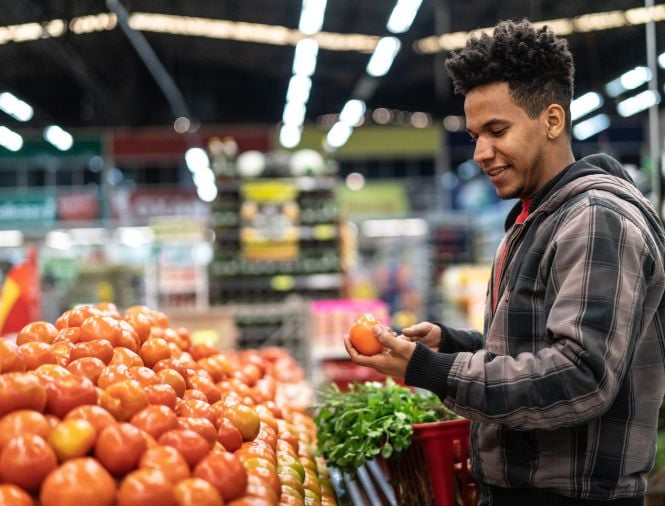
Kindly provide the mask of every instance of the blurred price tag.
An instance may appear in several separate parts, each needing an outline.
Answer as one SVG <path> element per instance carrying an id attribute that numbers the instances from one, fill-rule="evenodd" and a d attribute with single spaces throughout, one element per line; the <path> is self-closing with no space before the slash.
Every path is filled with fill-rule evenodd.
<path id="1" fill-rule="evenodd" d="M 293 276 L 283 275 L 274 276 L 271 280 L 271 286 L 274 290 L 279 291 L 288 291 L 292 289 L 295 285 L 295 280 Z"/>

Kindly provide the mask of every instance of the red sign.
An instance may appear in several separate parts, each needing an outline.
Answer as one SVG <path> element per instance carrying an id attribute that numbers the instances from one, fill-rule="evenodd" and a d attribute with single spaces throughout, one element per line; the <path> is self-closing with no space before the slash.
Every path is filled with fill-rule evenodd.
<path id="1" fill-rule="evenodd" d="M 57 199 L 57 215 L 60 221 L 87 221 L 96 220 L 99 216 L 99 205 L 98 198 L 96 193 L 75 192 L 59 192 Z"/>

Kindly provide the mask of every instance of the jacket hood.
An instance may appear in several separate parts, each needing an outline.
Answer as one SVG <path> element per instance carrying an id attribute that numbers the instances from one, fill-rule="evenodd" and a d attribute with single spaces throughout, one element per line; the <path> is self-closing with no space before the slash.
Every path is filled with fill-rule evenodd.
<path id="1" fill-rule="evenodd" d="M 605 191 L 615 195 L 638 208 L 647 221 L 661 245 L 665 244 L 665 231 L 662 221 L 651 203 L 634 184 L 632 179 L 619 162 L 606 154 L 595 154 L 584 158 L 570 165 L 563 175 L 546 194 L 542 196 L 541 204 L 538 208 L 538 212 L 551 213 L 576 195 L 593 189 Z"/>

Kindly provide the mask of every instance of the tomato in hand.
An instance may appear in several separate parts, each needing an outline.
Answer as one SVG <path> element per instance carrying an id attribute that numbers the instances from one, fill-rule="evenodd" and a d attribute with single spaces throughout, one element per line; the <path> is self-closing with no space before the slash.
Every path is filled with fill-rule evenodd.
<path id="1" fill-rule="evenodd" d="M 352 345 L 363 355 L 375 355 L 383 351 L 383 345 L 375 338 L 373 331 L 373 327 L 377 325 L 381 325 L 381 322 L 370 313 L 366 313 L 359 317 L 352 326 L 349 332 L 349 337 Z"/>
<path id="2" fill-rule="evenodd" d="M 116 493 L 116 487 L 113 479 L 106 469 L 94 458 L 84 457 L 67 461 L 48 475 L 44 481 L 40 494 L 40 506 L 84 505 L 111 506 L 115 503 Z"/>
<path id="3" fill-rule="evenodd" d="M 34 491 L 38 490 L 46 476 L 57 467 L 57 459 L 55 453 L 42 437 L 35 434 L 25 434 L 14 437 L 7 442 L 0 455 L 0 479 L 4 482 L 13 483 L 29 491 Z"/>

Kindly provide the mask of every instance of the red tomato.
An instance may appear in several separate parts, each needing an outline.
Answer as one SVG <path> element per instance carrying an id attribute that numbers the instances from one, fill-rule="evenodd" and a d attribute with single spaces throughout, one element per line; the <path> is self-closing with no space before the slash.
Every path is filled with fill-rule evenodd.
<path id="1" fill-rule="evenodd" d="M 176 409 L 177 415 L 181 417 L 203 417 L 209 419 L 214 425 L 216 422 L 216 417 L 214 412 L 209 403 L 205 401 L 196 399 L 189 399 L 179 403 Z"/>
<path id="2" fill-rule="evenodd" d="M 74 360 L 85 357 L 94 357 L 99 359 L 105 364 L 109 363 L 113 357 L 113 347 L 110 341 L 106 339 L 94 339 L 96 340 L 78 342 L 70 349 L 70 360 Z"/>
<path id="3" fill-rule="evenodd" d="M 121 476 L 135 469 L 138 465 L 140 459 L 147 448 L 147 443 L 140 430 L 129 423 L 120 423 L 108 426 L 101 431 L 98 436 L 94 451 L 95 456 L 107 470 L 116 476 Z"/>
<path id="4" fill-rule="evenodd" d="M 139 468 L 143 468 L 156 469 L 161 471 L 174 483 L 182 479 L 190 477 L 191 473 L 189 466 L 180 452 L 173 447 L 164 445 L 159 445 L 150 448 L 144 453 L 139 462 Z"/>
<path id="5" fill-rule="evenodd" d="M 169 348 L 168 343 L 165 339 L 161 338 L 152 337 L 144 341 L 139 351 L 139 354 L 147 367 L 152 367 L 161 360 L 171 358 L 171 352 Z"/>
<path id="6" fill-rule="evenodd" d="M 106 469 L 95 459 L 88 457 L 84 457 L 67 461 L 48 475 L 43 484 L 40 494 L 40 506 L 86 505 L 105 506 L 111 506 L 115 503 L 116 493 L 115 482 Z"/>
<path id="7" fill-rule="evenodd" d="M 15 372 L 22 372 L 26 370 L 26 366 L 24 360 L 22 352 L 16 343 L 6 338 L 0 338 L 0 372 L 4 373 Z"/>
<path id="8" fill-rule="evenodd" d="M 220 400 L 220 392 L 216 388 L 214 382 L 208 378 L 197 375 L 189 378 L 187 382 L 187 388 L 200 391 L 205 394 L 207 402 L 211 404 Z"/>
<path id="9" fill-rule="evenodd" d="M 178 398 L 176 392 L 170 384 L 159 384 L 147 386 L 144 389 L 148 397 L 149 403 L 152 405 L 163 405 L 175 410 L 177 405 Z"/>
<path id="10" fill-rule="evenodd" d="M 238 429 L 243 437 L 243 441 L 251 441 L 255 439 L 259 432 L 260 428 L 260 419 L 258 414 L 255 409 L 241 404 L 237 404 L 228 406 L 224 412 L 224 416 L 230 420 Z"/>
<path id="11" fill-rule="evenodd" d="M 145 431 L 157 439 L 166 431 L 179 428 L 177 416 L 173 410 L 166 406 L 160 405 L 152 405 L 144 408 L 131 417 L 131 424 Z"/>
<path id="12" fill-rule="evenodd" d="M 152 323 L 150 319 L 145 314 L 138 312 L 134 312 L 132 313 L 125 313 L 124 319 L 134 330 L 139 338 L 140 342 L 142 343 L 146 341 L 150 335 Z"/>
<path id="13" fill-rule="evenodd" d="M 56 359 L 58 364 L 64 367 L 69 363 L 70 359 L 70 352 L 74 345 L 71 342 L 64 340 L 55 342 L 51 345 L 52 352 L 56 355 Z"/>
<path id="14" fill-rule="evenodd" d="M 243 440 L 242 435 L 238 429 L 233 423 L 232 421 L 224 417 L 220 417 L 218 420 L 218 426 L 217 439 L 224 447 L 227 451 L 234 452 L 242 447 Z"/>
<path id="15" fill-rule="evenodd" d="M 118 492 L 116 506 L 177 506 L 173 492 L 173 485 L 163 472 L 156 469 L 143 468 L 134 471 L 128 474 L 121 482 Z"/>
<path id="16" fill-rule="evenodd" d="M 51 323 L 43 321 L 36 321 L 28 324 L 21 329 L 16 338 L 16 344 L 20 346 L 21 345 L 28 342 L 41 342 L 49 344 L 52 343 L 58 333 L 58 329 Z"/>
<path id="17" fill-rule="evenodd" d="M 0 375 L 0 416 L 19 409 L 32 409 L 41 412 L 43 412 L 46 405 L 47 395 L 45 386 L 41 382 L 38 375 L 32 372 L 14 372 Z"/>
<path id="18" fill-rule="evenodd" d="M 25 364 L 26 370 L 36 370 L 40 365 L 47 364 L 57 364 L 57 356 L 53 351 L 51 345 L 44 342 L 36 341 L 30 341 L 19 346 Z"/>
<path id="19" fill-rule="evenodd" d="M 186 389 L 186 384 L 185 380 L 176 370 L 168 368 L 158 370 L 157 375 L 158 382 L 161 384 L 167 384 L 171 386 L 175 390 L 177 397 L 183 397 Z"/>
<path id="20" fill-rule="evenodd" d="M 172 446 L 181 453 L 191 469 L 204 457 L 208 454 L 210 450 L 208 442 L 204 438 L 194 431 L 186 429 L 176 429 L 165 432 L 158 440 L 158 444 Z"/>
<path id="21" fill-rule="evenodd" d="M 223 506 L 223 502 L 216 488 L 211 484 L 205 480 L 196 477 L 183 479 L 177 482 L 174 487 L 173 492 L 178 506 Z"/>
<path id="22" fill-rule="evenodd" d="M 81 327 L 82 323 L 88 318 L 94 316 L 99 316 L 103 314 L 102 312 L 92 306 L 87 305 L 85 306 L 80 306 L 65 312 L 56 320 L 55 325 L 59 330 L 68 327 Z"/>
<path id="23" fill-rule="evenodd" d="M 128 421 L 136 413 L 149 405 L 148 396 L 139 382 L 132 380 L 126 380 L 110 385 L 104 390 L 99 399 L 99 405 L 103 407 L 108 411 L 119 421 Z"/>
<path id="24" fill-rule="evenodd" d="M 154 372 L 158 372 L 164 369 L 172 369 L 177 372 L 185 379 L 187 375 L 187 367 L 181 360 L 171 358 L 158 361 L 153 367 Z"/>
<path id="25" fill-rule="evenodd" d="M 129 368 L 125 365 L 107 365 L 101 372 L 97 380 L 97 386 L 103 389 L 107 388 L 112 384 L 131 379 L 129 373 Z"/>
<path id="26" fill-rule="evenodd" d="M 64 341 L 69 342 L 73 344 L 80 342 L 80 327 L 68 327 L 59 329 L 57 334 L 53 341 L 53 344 Z"/>
<path id="27" fill-rule="evenodd" d="M 34 502 L 31 496 L 24 490 L 22 488 L 12 484 L 2 484 L 0 487 L 0 506 L 34 506 Z"/>
<path id="28" fill-rule="evenodd" d="M 207 397 L 204 393 L 199 390 L 191 389 L 186 389 L 182 397 L 185 401 L 194 399 L 202 401 L 208 403 Z"/>
<path id="29" fill-rule="evenodd" d="M 48 412 L 62 418 L 70 411 L 77 406 L 88 404 L 97 404 L 98 396 L 94 383 L 88 378 L 72 374 L 66 377 L 56 378 L 46 384 L 47 398 L 47 405 L 46 407 Z"/>
<path id="30" fill-rule="evenodd" d="M 106 410 L 100 406 L 96 405 L 82 405 L 73 409 L 66 415 L 65 420 L 76 419 L 82 419 L 90 422 L 95 429 L 96 433 L 98 434 L 106 427 L 117 423 L 114 417 Z"/>
<path id="31" fill-rule="evenodd" d="M 126 347 L 116 345 L 113 350 L 113 356 L 108 365 L 117 365 L 121 364 L 128 367 L 139 366 L 144 366 L 143 360 L 136 352 L 136 351 Z"/>
<path id="32" fill-rule="evenodd" d="M 349 336 L 351 343 L 362 355 L 373 355 L 383 352 L 383 345 L 377 340 L 373 333 L 373 327 L 382 323 L 371 314 L 367 313 L 357 319 L 352 326 L 349 332 Z"/>
<path id="33" fill-rule="evenodd" d="M 133 366 L 128 369 L 129 376 L 137 381 L 143 386 L 145 387 L 158 384 L 157 374 L 149 368 L 144 366 Z"/>
<path id="34" fill-rule="evenodd" d="M 213 424 L 209 419 L 201 417 L 178 417 L 177 422 L 178 428 L 183 429 L 190 429 L 202 436 L 208 443 L 211 450 L 217 441 L 217 430 Z"/>
<path id="35" fill-rule="evenodd" d="M 200 461 L 194 469 L 193 476 L 201 478 L 211 483 L 218 491 L 225 501 L 230 501 L 244 495 L 247 487 L 247 474 L 241 462 L 231 453 L 228 452 L 226 453 L 211 453 Z"/>
<path id="36" fill-rule="evenodd" d="M 14 411 L 4 416 L 0 421 L 0 449 L 2 449 L 10 439 L 16 436 L 24 434 L 35 434 L 46 439 L 51 431 L 51 427 L 43 414 L 37 411 L 25 409 Z"/>
<path id="37" fill-rule="evenodd" d="M 13 483 L 29 491 L 36 491 L 41 485 L 47 474 L 57 467 L 57 459 L 55 454 L 43 438 L 35 434 L 25 434 L 14 437 L 7 442 L 0 455 L 0 479 L 5 482 Z"/>
<path id="38" fill-rule="evenodd" d="M 94 307 L 102 312 L 106 316 L 110 316 L 116 319 L 120 319 L 121 317 L 117 307 L 114 303 L 110 302 L 102 302 L 95 305 Z"/>
<path id="39" fill-rule="evenodd" d="M 89 356 L 88 357 L 84 357 L 73 360 L 67 365 L 67 369 L 75 375 L 81 377 L 87 377 L 92 383 L 96 385 L 99 377 L 105 367 L 104 362 L 95 357 Z"/>

